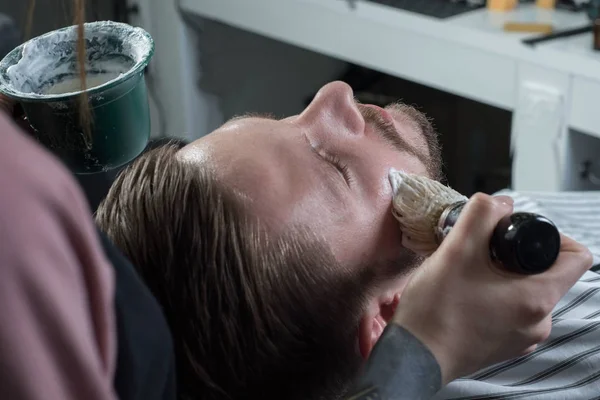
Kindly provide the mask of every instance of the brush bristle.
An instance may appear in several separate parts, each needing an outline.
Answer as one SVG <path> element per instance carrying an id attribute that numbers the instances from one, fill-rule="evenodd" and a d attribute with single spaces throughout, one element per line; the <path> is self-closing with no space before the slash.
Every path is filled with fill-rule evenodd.
<path id="1" fill-rule="evenodd" d="M 405 173 L 401 171 L 392 170 L 388 175 L 394 192 L 393 203 L 393 214 L 398 221 L 403 234 L 402 241 L 403 246 L 420 255 L 427 256 L 433 253 L 437 248 L 436 228 L 442 213 L 446 207 L 460 201 L 466 201 L 467 198 L 454 190 L 438 182 L 425 177 Z"/>

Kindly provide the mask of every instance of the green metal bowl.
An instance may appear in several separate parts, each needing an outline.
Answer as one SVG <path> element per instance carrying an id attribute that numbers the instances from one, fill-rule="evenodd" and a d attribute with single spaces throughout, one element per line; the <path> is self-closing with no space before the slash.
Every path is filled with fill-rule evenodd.
<path id="1" fill-rule="evenodd" d="M 0 92 L 20 103 L 38 140 L 57 155 L 77 174 L 94 173 L 120 167 L 138 156 L 146 147 L 150 134 L 150 115 L 144 71 L 154 53 L 154 42 L 146 31 L 121 23 L 103 21 L 85 24 L 87 93 L 92 113 L 91 138 L 85 135 L 80 123 L 79 104 L 81 91 L 78 76 L 76 44 L 77 28 L 73 26 L 50 32 L 29 41 L 11 51 L 0 63 Z"/>

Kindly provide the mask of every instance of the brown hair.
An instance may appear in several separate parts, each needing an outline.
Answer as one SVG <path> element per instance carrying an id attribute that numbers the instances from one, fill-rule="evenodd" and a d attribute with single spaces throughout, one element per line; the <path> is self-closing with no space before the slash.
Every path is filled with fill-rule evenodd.
<path id="1" fill-rule="evenodd" d="M 168 145 L 145 153 L 119 176 L 96 215 L 97 223 L 130 259 L 163 307 L 174 337 L 180 397 L 184 399 L 335 399 L 340 397 L 354 377 L 361 363 L 357 350 L 356 333 L 365 295 L 374 280 L 366 268 L 350 270 L 336 263 L 329 249 L 303 229 L 290 229 L 281 237 L 272 237 L 233 192 L 222 184 L 207 170 L 178 159 L 176 146 Z"/>

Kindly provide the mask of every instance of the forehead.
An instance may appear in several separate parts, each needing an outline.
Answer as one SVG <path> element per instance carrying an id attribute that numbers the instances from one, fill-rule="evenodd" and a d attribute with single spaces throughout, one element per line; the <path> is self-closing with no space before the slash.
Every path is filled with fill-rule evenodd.
<path id="1" fill-rule="evenodd" d="M 301 152 L 296 151 L 302 136 L 290 134 L 295 127 L 284 125 L 272 119 L 256 118 L 245 118 L 230 121 L 216 131 L 184 147 L 179 153 L 181 158 L 192 162 L 211 171 L 217 179 L 224 182 L 254 208 L 267 211 L 267 215 L 274 219 L 282 219 L 285 209 L 295 202 L 298 195 L 294 188 L 301 186 L 308 177 L 301 169 L 288 168 L 290 164 L 302 166 L 305 161 Z"/>
<path id="2" fill-rule="evenodd" d="M 269 119 L 245 118 L 237 120 L 231 120 L 212 133 L 193 142 L 180 150 L 180 156 L 184 159 L 200 163 L 202 167 L 211 169 L 216 176 L 230 175 L 237 177 L 236 181 L 242 182 L 248 177 L 267 173 L 264 167 L 277 168 L 277 161 L 265 153 L 272 153 L 274 149 L 280 151 L 285 151 L 285 147 L 277 140 L 269 140 L 281 135 L 281 129 L 275 121 Z"/>

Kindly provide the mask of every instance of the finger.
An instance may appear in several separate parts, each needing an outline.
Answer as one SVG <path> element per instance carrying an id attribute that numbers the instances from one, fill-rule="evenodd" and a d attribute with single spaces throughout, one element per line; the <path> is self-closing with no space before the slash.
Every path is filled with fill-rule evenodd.
<path id="1" fill-rule="evenodd" d="M 575 276 L 582 275 L 592 267 L 593 263 L 593 256 L 588 248 L 582 244 L 565 235 L 561 234 L 560 236 L 561 240 L 561 244 L 559 256 L 557 264 L 562 264 L 565 259 L 564 263 L 569 265 L 574 270 L 573 272 Z M 570 268 L 568 267 L 562 267 L 565 268 Z"/>
<path id="2" fill-rule="evenodd" d="M 493 199 L 500 202 L 505 203 L 512 206 L 514 205 L 514 200 L 512 197 L 504 195 L 496 195 L 498 196 L 493 196 Z"/>
<path id="3" fill-rule="evenodd" d="M 467 237 L 476 242 L 485 242 L 485 248 L 487 248 L 490 238 L 499 221 L 505 216 L 511 213 L 513 209 L 512 205 L 504 202 L 502 198 L 498 199 L 488 195 L 477 193 L 468 201 L 451 233 L 456 237 L 463 239 Z"/>
<path id="4" fill-rule="evenodd" d="M 547 284 L 552 284 L 560 290 L 560 296 L 567 292 L 593 265 L 593 257 L 588 248 L 565 236 L 561 236 L 561 250 L 558 259 L 551 269 L 542 276 L 551 282 Z"/>
<path id="5" fill-rule="evenodd" d="M 560 248 L 561 252 L 580 252 L 586 249 L 586 246 L 585 246 L 568 236 L 561 233 L 560 236 L 561 240 L 561 244 Z"/>

